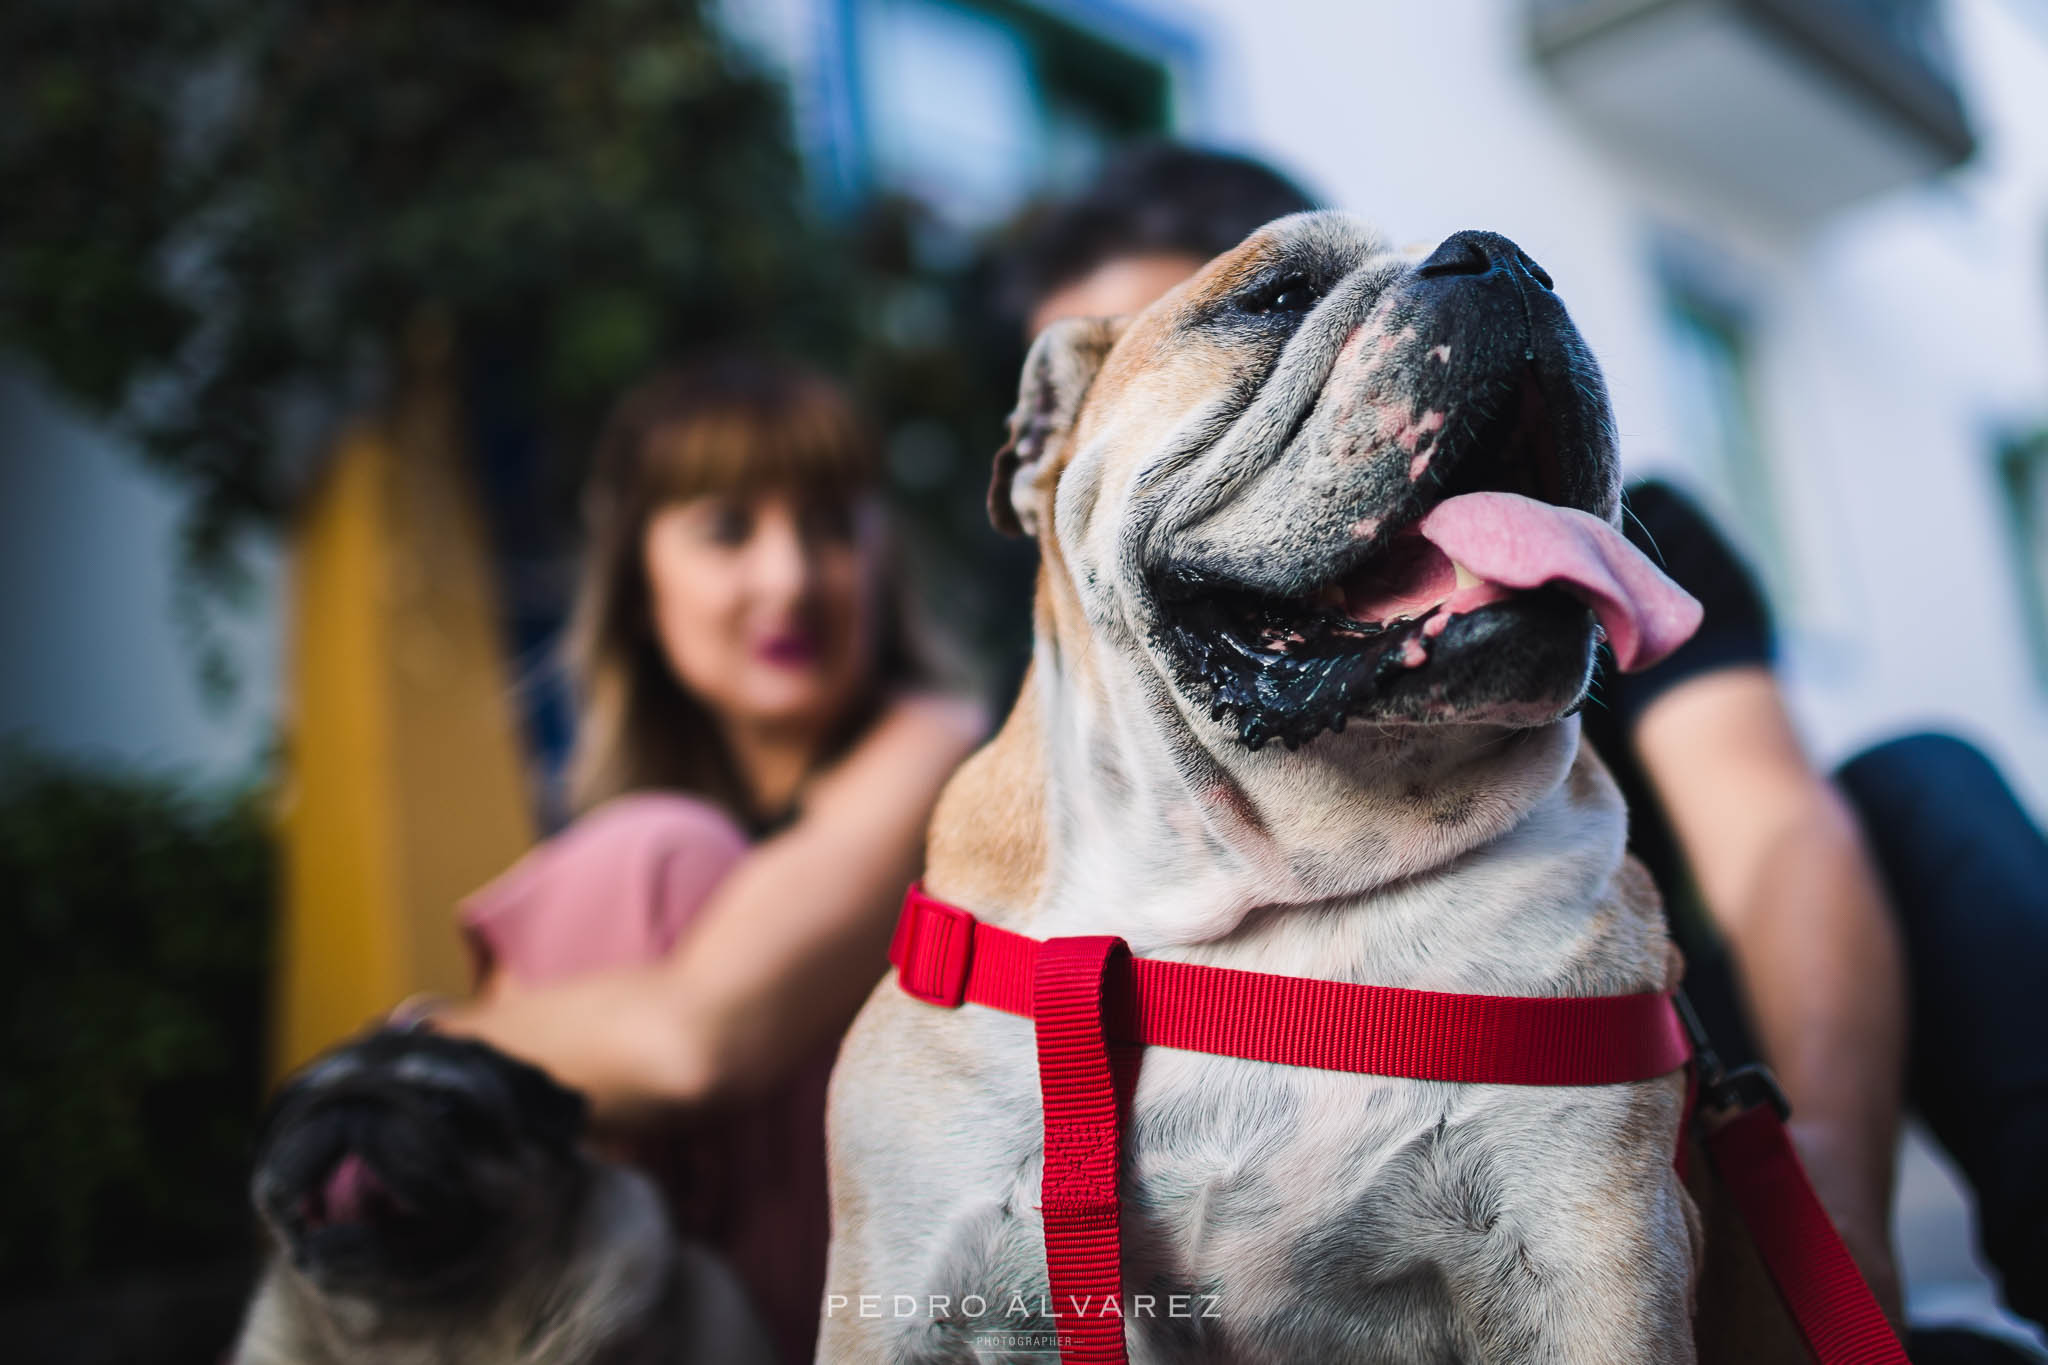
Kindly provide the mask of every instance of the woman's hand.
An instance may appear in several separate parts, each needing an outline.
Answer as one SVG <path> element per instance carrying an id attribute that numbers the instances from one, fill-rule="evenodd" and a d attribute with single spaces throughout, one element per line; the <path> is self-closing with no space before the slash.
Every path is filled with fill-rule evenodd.
<path id="1" fill-rule="evenodd" d="M 522 985 L 505 972 L 494 973 L 489 992 L 465 1004 L 436 1010 L 425 1022 L 433 1029 L 476 1039 L 536 1065 L 592 1098 L 596 1121 L 605 1126 L 628 1126 L 646 1121 L 708 1090 L 701 1051 L 673 1025 L 674 1006 L 660 963 L 592 972 L 540 987 Z"/>

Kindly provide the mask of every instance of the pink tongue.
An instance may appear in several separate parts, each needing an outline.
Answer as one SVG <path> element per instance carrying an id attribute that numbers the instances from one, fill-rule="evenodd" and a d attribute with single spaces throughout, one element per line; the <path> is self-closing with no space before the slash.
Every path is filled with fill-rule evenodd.
<path id="1" fill-rule="evenodd" d="M 328 1177 L 323 1189 L 324 1216 L 331 1222 L 350 1223 L 363 1221 L 370 1193 L 382 1187 L 358 1153 L 348 1152 L 337 1164 Z"/>
<path id="2" fill-rule="evenodd" d="M 1550 583 L 1564 587 L 1592 608 L 1604 629 L 1618 665 L 1624 672 L 1647 668 L 1670 654 L 1698 628 L 1703 608 L 1612 527 L 1593 515 L 1504 492 L 1479 492 L 1446 499 L 1419 522 L 1420 534 L 1472 573 L 1492 583 L 1515 589 L 1533 589 Z"/>

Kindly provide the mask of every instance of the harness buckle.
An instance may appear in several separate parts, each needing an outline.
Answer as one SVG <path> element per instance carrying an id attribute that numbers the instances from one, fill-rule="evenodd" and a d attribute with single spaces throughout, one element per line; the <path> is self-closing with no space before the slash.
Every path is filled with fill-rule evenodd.
<path id="1" fill-rule="evenodd" d="M 958 1007 L 964 1000 L 971 962 L 975 917 L 960 908 L 925 897 L 915 886 L 906 897 L 889 955 L 898 967 L 900 988 L 917 999 L 947 1008 Z"/>
<path id="2" fill-rule="evenodd" d="M 1744 1112 L 1768 1104 L 1776 1113 L 1780 1122 L 1788 1120 L 1791 1113 L 1791 1104 L 1771 1071 L 1766 1066 L 1751 1064 L 1729 1071 L 1706 1084 L 1704 1098 L 1708 1109 Z"/>
<path id="3" fill-rule="evenodd" d="M 1776 1113 L 1781 1124 L 1790 1118 L 1791 1105 L 1771 1070 L 1760 1064 L 1749 1064 L 1728 1071 L 1709 1041 L 1704 1027 L 1682 989 L 1673 993 L 1673 1002 L 1692 1044 L 1697 1072 L 1700 1108 L 1707 1113 L 1731 1116 L 1768 1104 Z"/>

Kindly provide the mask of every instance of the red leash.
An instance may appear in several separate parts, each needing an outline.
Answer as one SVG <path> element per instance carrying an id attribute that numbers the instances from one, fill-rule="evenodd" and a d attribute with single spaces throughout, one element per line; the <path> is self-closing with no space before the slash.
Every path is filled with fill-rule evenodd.
<path id="1" fill-rule="evenodd" d="M 1730 1115 L 1705 1131 L 1704 1140 L 1710 1159 L 1812 1357 L 1819 1362 L 1907 1362 L 1905 1352 L 1814 1191 L 1784 1125 L 1790 1113 L 1789 1103 L 1766 1068 L 1751 1065 L 1726 1073 L 1682 996 L 1676 1000 L 1694 1047 L 1694 1069 L 1711 1109 Z"/>
<path id="2" fill-rule="evenodd" d="M 1041 941 L 991 925 L 911 887 L 889 949 L 902 988 L 916 998 L 948 1008 L 968 1001 L 1035 1019 L 1044 1122 L 1043 1218 L 1053 1309 L 1065 1365 L 1120 1365 L 1124 1360 L 1118 1187 L 1122 1122 L 1112 1044 L 1156 1045 L 1275 1063 L 1429 1080 L 1522 1085 L 1594 1085 L 1647 1080 L 1688 1064 L 1694 1051 L 1668 994 L 1543 999 L 1468 995 L 1326 981 L 1131 956 L 1119 937 L 1077 936 Z M 1771 1109 L 1758 1107 L 1709 1135 L 1709 1149 L 1817 1360 L 1827 1365 L 1906 1361 L 1894 1335 L 1814 1197 Z"/>

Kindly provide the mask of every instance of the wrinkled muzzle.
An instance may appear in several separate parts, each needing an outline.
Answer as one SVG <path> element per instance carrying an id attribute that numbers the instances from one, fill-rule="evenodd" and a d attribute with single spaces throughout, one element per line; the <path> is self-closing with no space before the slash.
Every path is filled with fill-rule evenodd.
<path id="1" fill-rule="evenodd" d="M 1274 737 L 1295 745 L 1349 720 L 1547 722 L 1582 699 L 1601 637 L 1622 669 L 1648 667 L 1696 629 L 1700 608 L 1617 531 L 1619 476 L 1608 403 L 1598 368 L 1540 266 L 1501 235 L 1461 231 L 1416 264 L 1362 266 L 1325 296 L 1284 345 L 1242 422 L 1182 474 L 1190 493 L 1156 527 L 1149 559 L 1157 639 L 1178 686 L 1253 748 Z"/>

